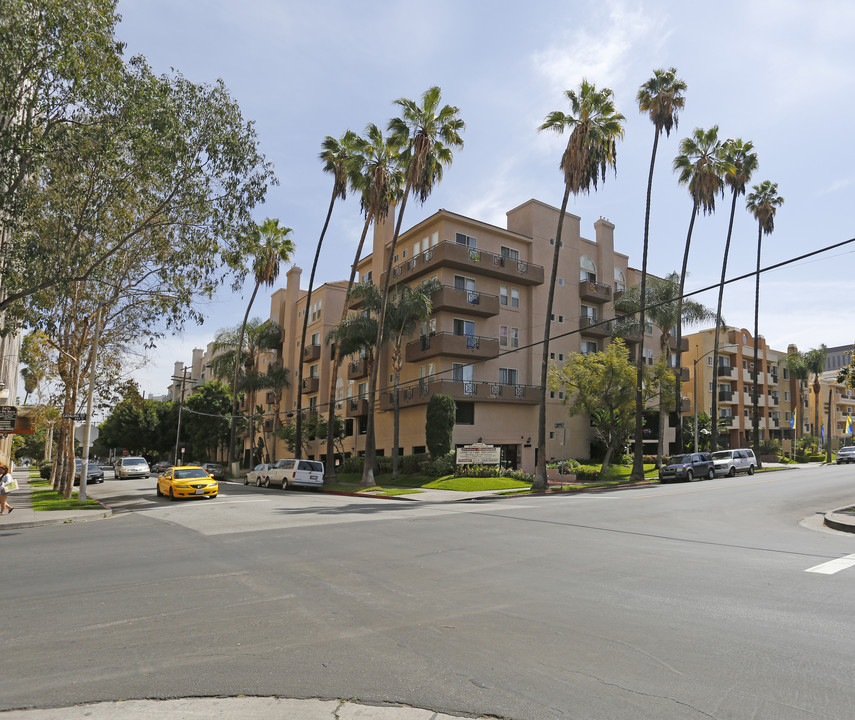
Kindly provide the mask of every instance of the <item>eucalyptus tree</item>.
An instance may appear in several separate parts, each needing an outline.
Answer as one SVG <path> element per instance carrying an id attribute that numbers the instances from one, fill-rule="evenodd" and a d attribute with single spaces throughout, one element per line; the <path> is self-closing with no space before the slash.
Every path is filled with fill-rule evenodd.
<path id="1" fill-rule="evenodd" d="M 675 271 L 662 278 L 651 276 L 646 289 L 646 298 L 647 316 L 650 322 L 661 330 L 659 354 L 668 369 L 673 369 L 672 356 L 673 332 L 683 325 L 695 325 L 715 319 L 715 311 L 694 300 L 680 300 L 680 275 Z M 640 334 L 641 323 L 636 318 L 641 314 L 637 312 L 641 304 L 641 284 L 629 288 L 616 304 L 616 311 L 633 314 L 625 316 L 631 320 L 618 321 L 615 326 L 615 334 L 635 335 Z M 665 418 L 668 414 L 665 408 L 660 402 L 660 426 L 658 455 L 660 460 L 663 452 Z M 672 400 L 677 397 L 670 390 L 663 395 Z M 679 415 L 679 400 L 675 404 Z M 682 445 L 677 444 L 678 449 L 682 450 Z"/>
<path id="2" fill-rule="evenodd" d="M 463 146 L 461 134 L 466 125 L 459 115 L 459 108 L 449 105 L 441 106 L 441 89 L 434 85 L 422 95 L 421 104 L 403 97 L 394 102 L 400 109 L 400 116 L 389 121 L 388 129 L 392 145 L 399 149 L 405 183 L 398 211 L 394 232 L 388 252 L 388 258 L 381 296 L 376 342 L 380 347 L 384 334 L 384 324 L 396 247 L 408 199 L 411 194 L 422 203 L 429 197 L 434 187 L 442 180 L 444 169 L 452 163 L 454 150 Z M 366 457 L 362 480 L 363 487 L 373 485 L 374 466 L 376 462 L 375 421 L 376 387 L 379 366 L 376 362 L 369 376 L 368 399 L 368 424 L 366 436 Z"/>
<path id="3" fill-rule="evenodd" d="M 692 200 L 692 207 L 679 278 L 678 311 L 677 316 L 681 317 L 690 248 L 695 220 L 700 209 L 704 215 L 714 214 L 716 196 L 723 193 L 723 169 L 719 156 L 721 143 L 718 138 L 718 126 L 714 126 L 707 130 L 696 128 L 691 135 L 681 141 L 678 155 L 673 162 L 673 170 L 678 173 L 678 183 L 687 186 Z M 676 388 L 675 397 L 682 398 L 682 327 L 678 323 L 675 334 L 676 346 L 675 384 Z M 682 447 L 682 422 L 677 429 L 678 447 Z M 633 474 L 636 475 L 637 462 L 634 462 Z"/>
<path id="4" fill-rule="evenodd" d="M 759 334 L 759 301 L 762 239 L 764 234 L 769 235 L 774 231 L 774 220 L 777 209 L 785 202 L 778 194 L 777 183 L 765 180 L 758 185 L 753 186 L 746 200 L 746 207 L 758 222 L 757 255 L 755 283 L 754 334 L 755 342 L 754 346 L 753 363 L 754 368 L 758 368 L 758 346 L 756 339 Z M 760 443 L 759 434 L 759 391 L 757 377 L 755 372 L 753 387 L 753 399 L 752 444 L 756 457 L 760 456 L 759 447 Z"/>
<path id="5" fill-rule="evenodd" d="M 654 141 L 651 156 L 648 178 L 645 212 L 641 279 L 640 284 L 638 318 L 640 329 L 647 327 L 645 322 L 647 293 L 647 264 L 649 244 L 649 228 L 652 188 L 655 162 L 659 139 L 663 131 L 670 137 L 670 130 L 678 126 L 678 112 L 684 108 L 687 84 L 676 76 L 676 68 L 654 70 L 654 75 L 643 84 L 636 95 L 640 112 L 647 113 L 654 126 Z M 643 396 L 644 356 L 644 333 L 640 332 L 636 360 L 636 403 L 634 467 L 637 459 L 643 476 L 643 441 L 642 432 L 644 403 Z"/>
<path id="6" fill-rule="evenodd" d="M 289 261 L 295 248 L 294 244 L 290 236 L 292 232 L 290 228 L 279 226 L 278 220 L 267 218 L 250 236 L 249 240 L 253 251 L 253 272 L 255 283 L 240 329 L 238 342 L 235 349 L 236 355 L 234 362 L 232 383 L 233 419 L 238 416 L 238 377 L 242 362 L 243 341 L 248 319 L 254 300 L 261 285 L 272 286 L 278 277 L 281 263 Z M 228 460 L 230 469 L 234 460 L 235 426 L 233 421 L 230 437 Z M 246 364 L 247 374 L 255 365 Z"/>
<path id="7" fill-rule="evenodd" d="M 737 199 L 740 195 L 744 195 L 746 186 L 758 164 L 757 155 L 753 151 L 753 143 L 738 139 L 729 139 L 722 145 L 720 155 L 723 166 L 725 183 L 730 186 L 732 194 L 732 203 L 724 252 L 723 256 L 714 333 L 713 367 L 717 369 L 720 338 L 721 314 L 727 266 Z M 713 423 L 711 445 L 712 452 L 717 449 L 717 423 Z M 718 395 L 713 392 L 712 401 L 712 417 L 718 417 L 717 409 Z M 757 370 L 756 364 L 752 370 L 756 378 Z M 754 342 L 756 347 L 757 339 L 755 335 Z"/>
<path id="8" fill-rule="evenodd" d="M 339 141 L 328 135 L 324 140 L 319 158 L 323 163 L 323 170 L 333 175 L 333 186 L 331 199 L 322 230 L 316 246 L 316 250 L 311 269 L 308 289 L 306 297 L 298 359 L 297 380 L 297 411 L 295 420 L 297 437 L 301 437 L 302 413 L 302 382 L 306 337 L 316 270 L 324 239 L 331 217 L 336 200 L 346 198 L 348 183 L 348 167 L 356 135 L 348 129 Z M 295 458 L 302 458 L 302 443 L 296 443 Z"/>
<path id="9" fill-rule="evenodd" d="M 353 189 L 360 194 L 360 204 L 365 220 L 352 265 L 345 296 L 349 302 L 366 237 L 372 223 L 385 222 L 392 204 L 400 199 L 403 185 L 403 175 L 395 147 L 375 124 L 369 123 L 366 127 L 364 136 L 358 136 L 354 139 L 352 151 L 348 163 L 348 175 Z M 335 452 L 334 421 L 337 371 L 348 352 L 343 352 L 342 345 L 333 338 L 328 340 L 334 343 L 333 362 L 334 371 L 330 379 L 326 444 L 325 483 L 332 483 L 336 476 L 334 457 Z M 348 302 L 344 303 L 339 324 L 344 323 L 348 310 Z"/>
<path id="10" fill-rule="evenodd" d="M 400 375 L 403 363 L 402 347 L 404 339 L 413 333 L 421 321 L 429 317 L 432 311 L 431 298 L 432 294 L 441 288 L 441 283 L 436 279 L 431 278 L 423 281 L 416 286 L 398 285 L 391 293 L 386 310 L 386 337 L 392 348 L 393 394 L 393 438 L 392 461 L 392 480 L 397 479 L 399 466 L 399 446 L 400 406 L 399 397 Z"/>
<path id="11" fill-rule="evenodd" d="M 569 137 L 559 165 L 564 177 L 565 188 L 558 219 L 544 326 L 542 352 L 538 425 L 538 457 L 533 489 L 542 490 L 546 488 L 546 399 L 552 310 L 553 306 L 564 218 L 570 194 L 589 193 L 592 185 L 596 191 L 599 180 L 605 181 L 606 171 L 610 167 L 616 170 L 616 142 L 623 137 L 625 117 L 615 110 L 612 91 L 608 88 L 598 89 L 584 78 L 578 90 L 566 90 L 565 95 L 570 105 L 570 112 L 554 111 L 547 115 L 539 130 L 551 130 L 561 135 L 567 129 Z"/>

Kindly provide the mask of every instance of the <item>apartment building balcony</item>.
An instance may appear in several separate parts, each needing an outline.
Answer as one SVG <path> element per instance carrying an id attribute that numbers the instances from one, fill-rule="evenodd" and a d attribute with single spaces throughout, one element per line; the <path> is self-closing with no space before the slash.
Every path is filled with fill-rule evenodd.
<path id="1" fill-rule="evenodd" d="M 727 403 L 737 402 L 733 399 L 734 393 L 731 391 L 726 391 L 720 390 L 718 393 L 718 398 L 719 402 L 729 402 Z"/>
<path id="2" fill-rule="evenodd" d="M 691 399 L 688 397 L 683 397 L 681 402 L 681 406 L 680 410 L 681 414 L 686 414 L 690 413 L 691 409 Z"/>
<path id="3" fill-rule="evenodd" d="M 725 377 L 732 378 L 734 374 L 734 368 L 731 366 L 720 365 L 717 370 L 717 377 Z"/>
<path id="4" fill-rule="evenodd" d="M 690 381 L 690 372 L 688 367 L 684 366 L 685 367 L 681 367 L 680 377 L 681 383 L 685 383 Z"/>
<path id="5" fill-rule="evenodd" d="M 367 398 L 348 398 L 345 403 L 345 414 L 346 418 L 356 418 L 368 415 L 368 402 Z"/>
<path id="6" fill-rule="evenodd" d="M 321 352 L 321 345 L 309 344 L 311 345 L 306 345 L 303 349 L 303 358 L 304 362 L 309 362 L 321 359 L 320 358 Z"/>
<path id="7" fill-rule="evenodd" d="M 456 313 L 480 317 L 490 317 L 499 314 L 499 300 L 497 296 L 473 290 L 462 289 L 449 286 L 443 286 L 432 294 L 431 303 L 433 312 L 444 310 L 451 311 Z"/>
<path id="8" fill-rule="evenodd" d="M 458 402 L 473 402 L 497 404 L 520 403 L 531 405 L 538 404 L 540 397 L 540 386 L 510 384 L 482 381 L 460 381 L 445 379 L 443 380 L 423 381 L 399 387 L 399 408 L 404 408 L 427 404 L 434 394 L 448 394 Z M 380 409 L 386 411 L 394 408 L 394 391 L 383 391 L 379 397 Z"/>
<path id="9" fill-rule="evenodd" d="M 743 381 L 744 383 L 753 385 L 754 381 L 754 371 L 749 369 L 743 368 Z M 765 381 L 765 374 L 761 370 L 756 373 L 757 377 L 757 385 L 763 385 Z"/>
<path id="10" fill-rule="evenodd" d="M 752 407 L 754 402 L 754 398 L 753 393 L 749 392 L 743 392 L 743 402 L 746 407 Z M 766 396 L 761 393 L 758 393 L 758 407 L 766 407 Z"/>
<path id="11" fill-rule="evenodd" d="M 600 303 L 605 303 L 612 300 L 612 286 L 601 283 L 582 280 L 579 283 L 579 295 L 580 299 Z"/>
<path id="12" fill-rule="evenodd" d="M 517 285 L 530 286 L 544 284 L 544 267 L 525 261 L 510 258 L 494 253 L 474 248 L 455 242 L 443 241 L 393 268 L 392 273 L 392 283 L 407 282 L 412 279 L 434 272 L 440 267 L 459 269 L 475 274 L 504 280 Z"/>
<path id="13" fill-rule="evenodd" d="M 580 318 L 579 327 L 581 334 L 595 337 L 604 338 L 611 336 L 612 324 L 610 321 L 602 321 L 595 317 L 584 316 Z"/>
<path id="14" fill-rule="evenodd" d="M 720 420 L 719 427 L 722 429 L 739 429 L 738 418 L 735 416 L 720 416 Z"/>
<path id="15" fill-rule="evenodd" d="M 777 373 L 768 373 L 768 382 L 771 384 L 778 384 L 779 380 L 779 377 Z"/>
<path id="16" fill-rule="evenodd" d="M 308 394 L 314 393 L 318 392 L 319 388 L 319 377 L 308 377 L 302 379 L 302 387 L 303 393 Z"/>
<path id="17" fill-rule="evenodd" d="M 768 405 L 771 406 L 778 406 L 779 404 L 779 397 L 778 395 L 774 395 L 770 393 L 768 396 Z"/>
<path id="18" fill-rule="evenodd" d="M 677 348 L 676 336 L 673 335 L 669 336 L 668 346 L 672 352 L 676 352 Z M 680 344 L 681 348 L 681 353 L 687 353 L 689 348 L 689 343 L 688 338 L 682 336 Z"/>
<path id="19" fill-rule="evenodd" d="M 362 358 L 358 360 L 350 361 L 347 366 L 347 376 L 348 380 L 357 380 L 368 376 L 368 363 L 367 358 Z"/>
<path id="20" fill-rule="evenodd" d="M 442 356 L 463 357 L 473 359 L 488 359 L 499 355 L 499 339 L 472 335 L 458 335 L 448 332 L 441 332 L 422 336 L 417 340 L 407 344 L 405 350 L 405 361 L 410 362 L 419 362 L 428 358 Z"/>

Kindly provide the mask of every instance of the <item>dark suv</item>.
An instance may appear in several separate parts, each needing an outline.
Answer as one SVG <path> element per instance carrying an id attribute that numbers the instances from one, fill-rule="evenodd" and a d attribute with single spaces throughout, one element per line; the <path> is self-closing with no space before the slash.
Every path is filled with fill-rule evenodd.
<path id="1" fill-rule="evenodd" d="M 692 481 L 695 477 L 713 479 L 715 475 L 714 461 L 709 453 L 693 453 L 695 454 L 678 455 L 671 458 L 659 469 L 659 478 L 661 483 L 667 483 L 675 480 Z"/>

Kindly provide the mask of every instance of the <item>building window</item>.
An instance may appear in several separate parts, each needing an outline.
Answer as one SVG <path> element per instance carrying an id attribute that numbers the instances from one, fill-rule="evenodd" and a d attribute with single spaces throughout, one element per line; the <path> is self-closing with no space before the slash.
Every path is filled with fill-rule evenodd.
<path id="1" fill-rule="evenodd" d="M 422 336 L 435 334 L 437 325 L 436 318 L 431 318 L 427 321 L 422 321 L 420 325 L 420 335 Z"/>
<path id="2" fill-rule="evenodd" d="M 614 288 L 615 292 L 624 292 L 626 289 L 626 280 L 625 276 L 623 272 L 616 267 L 614 270 Z"/>
<path id="3" fill-rule="evenodd" d="M 598 352 L 598 347 L 596 341 L 582 341 L 581 346 L 581 350 L 582 354 L 589 354 Z"/>
<path id="4" fill-rule="evenodd" d="M 476 291 L 476 283 L 475 279 L 462 276 L 454 275 L 454 285 L 455 289 L 470 291 Z"/>
<path id="5" fill-rule="evenodd" d="M 310 370 L 309 377 L 312 378 L 318 378 L 319 376 L 319 364 L 314 364 L 310 366 Z"/>
<path id="6" fill-rule="evenodd" d="M 590 257 L 586 256 L 582 256 L 580 259 L 580 281 L 587 282 L 597 282 L 597 270 L 596 265 Z"/>
<path id="7" fill-rule="evenodd" d="M 499 328 L 499 340 L 500 346 L 508 346 L 508 326 L 501 325 Z"/>
<path id="8" fill-rule="evenodd" d="M 472 321 L 455 318 L 453 321 L 453 331 L 455 335 L 471 337 L 475 335 L 474 321 Z"/>
<path id="9" fill-rule="evenodd" d="M 510 330 L 510 348 L 519 348 L 519 328 L 512 327 Z"/>
<path id="10" fill-rule="evenodd" d="M 712 366 L 713 364 L 713 358 L 710 354 L 710 356 L 708 356 L 707 361 L 708 366 Z"/>
<path id="11" fill-rule="evenodd" d="M 549 434 L 549 439 L 554 439 L 555 437 L 555 433 L 554 431 L 550 431 Z"/>
<path id="12" fill-rule="evenodd" d="M 456 233 L 456 243 L 464 245 L 470 248 L 476 248 L 477 244 L 477 241 L 475 237 L 468 236 L 462 233 Z"/>
<path id="13" fill-rule="evenodd" d="M 500 286 L 500 295 L 499 293 L 500 301 L 500 305 L 504 306 L 508 306 L 508 300 L 509 294 L 507 286 Z"/>
<path id="14" fill-rule="evenodd" d="M 509 248 L 501 245 L 500 253 L 502 257 L 514 260 L 519 260 L 519 251 L 515 249 Z"/>
<path id="15" fill-rule="evenodd" d="M 458 402 L 456 404 L 456 409 L 455 424 L 460 425 L 475 425 L 475 415 L 474 411 L 475 405 L 473 402 Z"/>
<path id="16" fill-rule="evenodd" d="M 564 355 L 563 353 L 559 353 L 558 356 L 559 361 L 564 361 Z"/>
<path id="17" fill-rule="evenodd" d="M 511 293 L 511 307 L 515 308 L 519 308 L 520 304 L 520 296 L 519 289 L 515 288 L 511 288 L 510 295 Z"/>
<path id="18" fill-rule="evenodd" d="M 514 385 L 518 384 L 518 372 L 516 369 L 506 368 L 499 368 L 499 382 L 502 384 L 507 384 Z"/>
<path id="19" fill-rule="evenodd" d="M 784 391 L 784 401 L 789 402 L 790 400 L 790 395 L 789 391 Z"/>
<path id="20" fill-rule="evenodd" d="M 581 306 L 580 313 L 582 318 L 588 318 L 590 322 L 597 322 L 597 313 L 596 308 L 582 304 Z"/>

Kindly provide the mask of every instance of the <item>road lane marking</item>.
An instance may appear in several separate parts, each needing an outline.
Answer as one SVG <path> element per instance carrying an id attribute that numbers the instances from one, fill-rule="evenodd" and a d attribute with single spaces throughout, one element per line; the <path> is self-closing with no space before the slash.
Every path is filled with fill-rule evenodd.
<path id="1" fill-rule="evenodd" d="M 804 572 L 810 572 L 831 575 L 850 567 L 855 566 L 855 554 L 852 554 L 814 566 Z"/>

